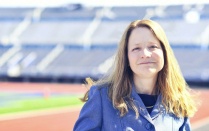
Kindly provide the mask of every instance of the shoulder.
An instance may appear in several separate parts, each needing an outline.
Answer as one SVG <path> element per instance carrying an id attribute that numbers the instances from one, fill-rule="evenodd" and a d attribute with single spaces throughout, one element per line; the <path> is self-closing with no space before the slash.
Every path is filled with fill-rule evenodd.
<path id="1" fill-rule="evenodd" d="M 96 95 L 100 95 L 98 94 L 103 95 L 104 95 L 108 94 L 108 90 L 109 88 L 108 84 L 105 84 L 101 85 L 94 85 L 90 88 L 89 93 L 89 97 Z"/>

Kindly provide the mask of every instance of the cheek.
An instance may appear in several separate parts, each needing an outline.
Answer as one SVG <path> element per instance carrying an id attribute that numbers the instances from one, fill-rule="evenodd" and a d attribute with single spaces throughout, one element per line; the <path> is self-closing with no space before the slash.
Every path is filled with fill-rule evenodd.
<path id="1" fill-rule="evenodd" d="M 161 66 L 163 67 L 164 65 L 164 56 L 162 52 L 160 52 L 157 56 L 159 60 Z"/>
<path id="2" fill-rule="evenodd" d="M 128 57 L 129 65 L 131 65 L 135 63 L 137 58 L 136 57 L 134 54 L 128 54 Z"/>
<path id="3" fill-rule="evenodd" d="M 152 57 L 157 61 L 159 61 L 157 62 L 164 65 L 164 57 L 163 52 L 159 50 L 160 51 L 153 52 Z"/>

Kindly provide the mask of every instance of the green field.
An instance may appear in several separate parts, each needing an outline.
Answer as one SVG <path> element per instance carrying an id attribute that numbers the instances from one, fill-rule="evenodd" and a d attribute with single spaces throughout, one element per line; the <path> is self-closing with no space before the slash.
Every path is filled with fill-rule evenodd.
<path id="1" fill-rule="evenodd" d="M 1 103 L 4 102 L 4 104 L 0 104 L 0 114 L 12 113 L 26 111 L 37 110 L 54 108 L 65 107 L 71 107 L 75 106 L 82 105 L 82 103 L 79 98 L 82 96 L 76 95 L 65 95 L 53 96 L 46 98 L 42 97 L 30 98 L 25 99 L 23 98 L 19 99 L 11 94 L 10 95 L 6 94 L 0 94 L 0 99 Z"/>

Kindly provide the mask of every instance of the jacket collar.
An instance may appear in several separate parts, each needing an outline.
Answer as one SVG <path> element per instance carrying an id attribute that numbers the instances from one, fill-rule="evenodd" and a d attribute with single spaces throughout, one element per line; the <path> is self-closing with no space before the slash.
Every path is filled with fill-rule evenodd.
<path id="1" fill-rule="evenodd" d="M 142 100 L 137 93 L 136 89 L 133 83 L 132 86 L 132 92 L 131 96 L 134 102 L 138 108 L 139 113 L 140 114 L 138 115 L 143 117 L 153 124 L 153 120 L 158 116 L 163 113 L 164 109 L 165 110 L 163 105 L 162 104 L 162 96 L 160 93 L 158 96 L 156 103 L 153 108 L 153 112 L 152 110 L 151 114 L 149 114 Z"/>

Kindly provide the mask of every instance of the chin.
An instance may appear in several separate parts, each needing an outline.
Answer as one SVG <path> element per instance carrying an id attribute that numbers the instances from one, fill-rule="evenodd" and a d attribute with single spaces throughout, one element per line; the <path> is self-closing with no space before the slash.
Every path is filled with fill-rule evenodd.
<path id="1" fill-rule="evenodd" d="M 148 70 L 145 69 L 141 71 L 144 72 L 142 74 L 150 76 L 154 76 L 157 75 L 160 70 L 154 69 L 146 69 Z"/>

